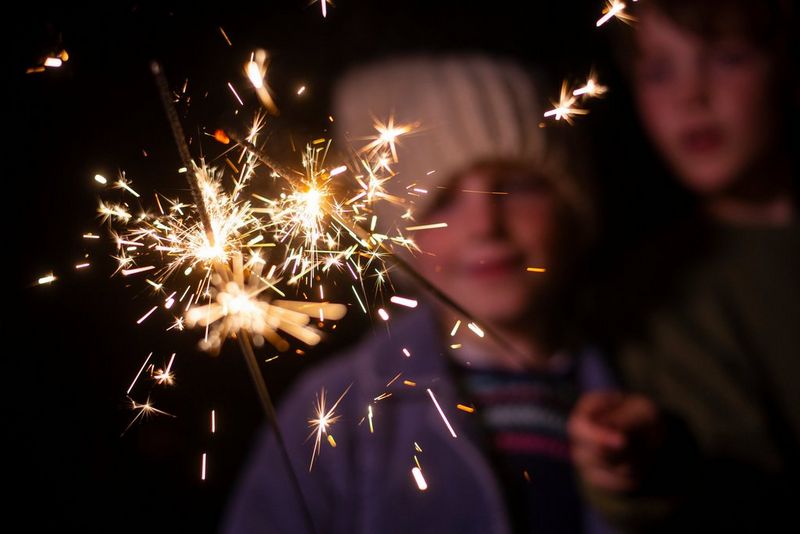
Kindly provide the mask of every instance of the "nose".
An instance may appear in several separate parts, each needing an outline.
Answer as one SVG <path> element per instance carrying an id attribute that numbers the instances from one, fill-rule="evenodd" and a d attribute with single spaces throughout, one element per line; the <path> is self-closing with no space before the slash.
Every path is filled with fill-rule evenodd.
<path id="1" fill-rule="evenodd" d="M 680 92 L 680 96 L 686 106 L 691 108 L 704 107 L 709 104 L 709 67 L 707 59 L 699 54 L 694 60 L 687 65 L 682 74 L 682 82 Z"/>
<path id="2" fill-rule="evenodd" d="M 490 193 L 488 187 L 479 192 L 464 192 L 463 214 L 462 218 L 471 238 L 482 238 L 493 237 L 503 233 L 503 216 L 502 205 L 498 196 Z"/>

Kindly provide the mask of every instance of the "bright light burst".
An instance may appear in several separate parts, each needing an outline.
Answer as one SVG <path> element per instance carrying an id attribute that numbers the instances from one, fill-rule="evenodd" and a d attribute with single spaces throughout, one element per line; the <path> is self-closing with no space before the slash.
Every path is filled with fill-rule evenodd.
<path id="1" fill-rule="evenodd" d="M 208 281 L 216 264 L 226 263 L 234 253 L 263 245 L 249 243 L 263 231 L 263 226 L 252 210 L 250 201 L 242 199 L 241 192 L 255 172 L 256 162 L 252 156 L 246 156 L 239 176 L 235 178 L 232 192 L 228 195 L 222 188 L 220 172 L 201 163 L 194 171 L 197 177 L 210 228 L 205 227 L 194 206 L 184 203 L 179 199 L 170 199 L 156 195 L 158 214 L 144 213 L 134 219 L 126 205 L 101 201 L 98 211 L 104 222 L 123 224 L 125 228 L 119 233 L 111 231 L 117 246 L 117 271 L 127 276 L 154 269 L 155 282 L 151 284 L 159 291 L 177 272 L 191 273 L 199 266 L 203 276 L 193 292 L 193 300 L 200 298 L 208 290 Z M 256 121 L 254 125 L 254 137 L 261 123 Z"/>
<path id="2" fill-rule="evenodd" d="M 572 95 L 575 96 L 582 96 L 585 98 L 596 98 L 602 96 L 607 92 L 608 88 L 598 83 L 596 73 L 592 70 L 587 78 L 586 82 L 583 86 L 573 90 Z"/>
<path id="3" fill-rule="evenodd" d="M 635 18 L 625 12 L 626 4 L 619 0 L 606 0 L 606 4 L 602 12 L 603 16 L 596 21 L 596 26 L 599 27 L 609 21 L 610 19 L 615 18 L 623 22 L 628 23 L 635 20 Z"/>
<path id="4" fill-rule="evenodd" d="M 159 409 L 155 408 L 152 404 L 149 397 L 147 399 L 144 403 L 139 403 L 130 397 L 127 398 L 130 404 L 130 408 L 137 413 L 122 433 L 123 436 L 139 419 L 143 420 L 154 415 L 163 415 L 171 417 L 175 417 L 175 416 Z"/>
<path id="5" fill-rule="evenodd" d="M 374 137 L 370 143 L 363 147 L 362 151 L 367 152 L 372 157 L 379 156 L 379 159 L 388 150 L 392 157 L 394 163 L 398 163 L 398 157 L 396 147 L 399 137 L 409 134 L 420 125 L 416 123 L 402 124 L 395 125 L 395 120 L 394 116 L 390 116 L 385 123 L 375 117 L 373 125 L 378 134 Z"/>
<path id="6" fill-rule="evenodd" d="M 316 345 L 321 339 L 321 335 L 310 325 L 310 318 L 323 316 L 335 320 L 342 318 L 347 310 L 345 306 L 337 304 L 281 300 L 272 301 L 263 294 L 268 288 L 278 291 L 274 284 L 278 281 L 262 277 L 263 261 L 250 262 L 244 267 L 241 254 L 237 253 L 231 258 L 232 270 L 219 269 L 211 278 L 211 284 L 208 304 L 191 307 L 186 313 L 186 324 L 190 327 L 199 326 L 210 327 L 199 346 L 205 351 L 218 352 L 225 339 L 244 333 L 252 336 L 254 345 L 261 346 L 266 340 L 280 351 L 288 350 L 289 344 L 278 332 L 284 332 L 309 345 Z"/>
<path id="7" fill-rule="evenodd" d="M 330 408 L 326 408 L 326 392 L 324 387 L 316 399 L 315 414 L 314 418 L 307 420 L 312 431 L 308 438 L 315 437 L 314 446 L 309 467 L 309 471 L 311 471 L 315 460 L 321 451 L 321 442 L 323 436 L 327 436 L 331 446 L 335 447 L 335 442 L 329 432 L 330 428 L 340 419 L 341 415 L 335 415 L 335 411 L 341 401 L 348 392 L 351 386 L 348 386 L 336 401 Z"/>
<path id="8" fill-rule="evenodd" d="M 570 93 L 566 81 L 562 85 L 560 96 L 558 103 L 552 101 L 554 108 L 544 113 L 544 117 L 549 117 L 554 116 L 556 120 L 564 119 L 568 124 L 573 124 L 572 115 L 584 115 L 588 114 L 588 110 L 576 107 L 573 107 L 577 100 L 577 97 Z"/>

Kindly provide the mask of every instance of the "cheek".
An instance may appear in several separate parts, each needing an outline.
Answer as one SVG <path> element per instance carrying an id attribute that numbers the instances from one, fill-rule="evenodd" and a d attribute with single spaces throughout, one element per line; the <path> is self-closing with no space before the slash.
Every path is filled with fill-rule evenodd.
<path id="1" fill-rule="evenodd" d="M 655 87 L 645 84 L 638 84 L 635 90 L 637 109 L 644 127 L 656 144 L 662 146 L 668 143 L 676 129 L 675 120 L 677 116 L 677 111 L 672 104 L 671 91 L 661 87 Z"/>
<path id="2" fill-rule="evenodd" d="M 523 203 L 509 210 L 509 225 L 512 229 L 513 238 L 519 248 L 536 261 L 550 257 L 556 237 L 556 209 L 552 200 L 548 198 L 542 198 Z"/>
<path id="3" fill-rule="evenodd" d="M 448 229 L 442 230 L 433 230 L 420 232 L 416 239 L 416 243 L 422 252 L 416 254 L 414 262 L 423 274 L 429 277 L 434 277 L 444 269 L 451 259 L 453 255 L 455 247 L 452 239 L 447 239 Z"/>
<path id="4" fill-rule="evenodd" d="M 773 132 L 773 126 L 776 122 L 775 117 L 774 107 L 769 101 L 769 88 L 763 76 L 759 76 L 754 73 L 742 73 L 737 76 L 728 77 L 725 82 L 718 85 L 717 98 L 719 105 L 719 114 L 733 135 L 743 139 L 749 139 L 755 141 L 760 139 L 766 142 Z"/>

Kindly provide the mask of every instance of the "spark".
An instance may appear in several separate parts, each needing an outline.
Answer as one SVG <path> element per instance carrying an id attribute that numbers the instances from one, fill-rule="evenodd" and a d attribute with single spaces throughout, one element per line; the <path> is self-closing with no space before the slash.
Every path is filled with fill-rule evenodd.
<path id="1" fill-rule="evenodd" d="M 406 227 L 405 230 L 410 231 L 415 231 L 431 229 L 443 228 L 447 228 L 448 224 L 444 222 L 440 223 L 436 223 L 424 225 Z"/>
<path id="2" fill-rule="evenodd" d="M 603 15 L 596 23 L 596 27 L 599 27 L 614 17 L 624 22 L 634 21 L 636 19 L 624 12 L 626 5 L 625 3 L 618 0 L 606 0 L 606 5 L 603 10 Z"/>
<path id="3" fill-rule="evenodd" d="M 174 385 L 174 376 L 171 372 L 171 368 L 175 359 L 176 353 L 173 353 L 167 366 L 165 370 L 159 369 L 154 373 L 153 378 L 159 384 Z"/>
<path id="4" fill-rule="evenodd" d="M 383 321 L 388 321 L 390 317 L 389 318 L 389 314 L 382 308 L 377 309 L 378 314 Z"/>
<path id="5" fill-rule="evenodd" d="M 149 271 L 155 269 L 155 265 L 152 265 L 143 267 L 131 269 L 123 269 L 121 272 L 123 276 L 127 276 L 144 272 Z"/>
<path id="6" fill-rule="evenodd" d="M 231 82 L 227 82 L 227 84 L 229 88 L 235 97 L 239 104 L 243 106 L 243 102 L 239 96 L 237 92 Z"/>
<path id="7" fill-rule="evenodd" d="M 80 263 L 82 264 L 77 264 L 75 265 L 75 269 L 81 269 L 86 268 L 90 266 L 90 263 Z"/>
<path id="8" fill-rule="evenodd" d="M 115 188 L 122 189 L 128 192 L 138 198 L 140 198 L 140 194 L 131 188 L 124 172 L 122 172 L 119 177 L 118 181 L 114 185 Z"/>
<path id="9" fill-rule="evenodd" d="M 416 382 L 409 380 L 407 380 L 407 379 L 403 381 L 403 384 L 410 387 L 414 387 L 416 386 Z"/>
<path id="10" fill-rule="evenodd" d="M 450 333 L 450 336 L 453 337 L 457 332 L 458 331 L 461 324 L 461 320 L 457 320 L 454 325 Z"/>
<path id="11" fill-rule="evenodd" d="M 268 86 L 266 82 L 266 77 L 270 61 L 267 51 L 262 49 L 257 49 L 252 53 L 250 61 L 245 64 L 245 73 L 255 89 L 258 96 L 262 103 L 269 113 L 277 116 L 278 110 L 272 97 Z"/>
<path id="12" fill-rule="evenodd" d="M 367 311 L 357 292 L 356 291 L 355 287 L 351 285 L 351 287 L 353 291 L 360 306 L 366 315 Z"/>
<path id="13" fill-rule="evenodd" d="M 88 234 L 83 234 L 83 236 L 82 237 L 86 239 L 99 239 L 100 237 L 100 236 L 90 233 L 86 233 Z"/>
<path id="14" fill-rule="evenodd" d="M 210 416 L 211 422 L 211 433 L 214 434 L 216 433 L 216 417 L 215 410 L 212 409 L 211 412 Z"/>
<path id="15" fill-rule="evenodd" d="M 411 355 L 411 353 L 407 350 L 409 349 L 403 348 L 402 350 L 403 354 L 407 357 L 410 357 Z"/>
<path id="16" fill-rule="evenodd" d="M 588 114 L 588 110 L 580 108 L 572 107 L 578 98 L 568 93 L 569 92 L 565 81 L 562 85 L 559 103 L 553 102 L 554 108 L 544 113 L 544 117 L 549 117 L 554 116 L 556 121 L 562 118 L 569 124 L 573 123 L 572 115 L 583 115 Z"/>
<path id="17" fill-rule="evenodd" d="M 63 62 L 60 58 L 54 57 L 48 57 L 45 59 L 44 66 L 47 67 L 56 68 L 61 66 Z"/>
<path id="18" fill-rule="evenodd" d="M 255 88 L 259 89 L 263 87 L 263 78 L 258 65 L 255 61 L 251 61 L 246 64 L 246 71 L 249 79 Z"/>
<path id="19" fill-rule="evenodd" d="M 39 278 L 37 282 L 39 284 L 37 285 L 42 285 L 49 284 L 53 282 L 57 279 L 53 274 L 49 274 Z"/>
<path id="20" fill-rule="evenodd" d="M 329 174 L 330 177 L 333 177 L 346 171 L 347 171 L 347 166 L 343 165 L 341 165 L 331 170 Z"/>
<path id="21" fill-rule="evenodd" d="M 305 93 L 306 89 L 306 86 L 304 85 L 297 90 L 296 94 L 299 96 Z"/>
<path id="22" fill-rule="evenodd" d="M 107 179 L 103 176 L 99 174 L 97 174 L 94 176 L 94 180 L 98 183 L 104 185 L 106 185 L 108 183 Z"/>
<path id="23" fill-rule="evenodd" d="M 159 306 L 153 306 L 149 311 L 138 320 L 137 319 L 136 324 L 140 324 L 146 320 L 158 307 Z"/>
<path id="24" fill-rule="evenodd" d="M 538 267 L 527 267 L 526 270 L 528 272 L 533 272 L 542 273 L 546 272 L 546 268 Z"/>
<path id="25" fill-rule="evenodd" d="M 394 116 L 390 116 L 385 123 L 377 119 L 374 119 L 373 125 L 378 134 L 361 150 L 373 156 L 383 152 L 387 149 L 390 151 L 394 164 L 398 162 L 397 150 L 398 138 L 411 132 L 418 127 L 418 124 L 399 124 L 395 125 L 395 120 Z"/>
<path id="26" fill-rule="evenodd" d="M 585 95 L 585 97 L 599 97 L 607 92 L 607 87 L 602 85 L 598 84 L 596 76 L 594 72 L 591 72 L 584 86 L 576 89 L 572 92 L 573 96 L 578 96 Z"/>
<path id="27" fill-rule="evenodd" d="M 129 221 L 131 217 L 130 213 L 121 205 L 107 204 L 101 201 L 98 208 L 98 212 L 102 217 L 102 222 L 105 222 L 111 219 L 112 217 L 119 221 L 124 223 Z"/>
<path id="28" fill-rule="evenodd" d="M 321 6 L 321 13 L 324 19 L 327 17 L 327 4 L 330 3 L 333 5 L 331 1 L 329 0 L 316 0 L 314 1 L 319 1 Z"/>
<path id="29" fill-rule="evenodd" d="M 419 489 L 423 491 L 427 490 L 428 486 L 426 481 L 419 467 L 416 466 L 412 468 L 412 473 L 416 483 Z"/>
<path id="30" fill-rule="evenodd" d="M 163 285 L 177 272 L 191 273 L 194 267 L 202 266 L 205 274 L 194 291 L 198 295 L 204 293 L 215 265 L 225 263 L 233 251 L 259 245 L 255 240 L 261 231 L 262 225 L 254 215 L 249 200 L 237 200 L 242 188 L 246 186 L 252 174 L 252 165 L 247 164 L 238 178 L 234 180 L 234 190 L 229 194 L 222 190 L 221 179 L 216 170 L 201 164 L 195 171 L 201 196 L 211 227 L 207 230 L 196 213 L 184 214 L 185 208 L 192 206 L 177 199 L 167 199 L 169 205 L 166 210 L 156 195 L 161 215 L 144 215 L 131 226 L 127 226 L 124 233 L 116 237 L 117 245 L 121 253 L 117 258 L 119 265 L 117 270 L 126 275 L 156 268 L 156 282 Z M 136 267 L 136 263 L 143 262 L 146 257 L 149 267 Z M 116 221 L 126 223 L 119 217 L 115 217 Z"/>
<path id="31" fill-rule="evenodd" d="M 372 405 L 368 405 L 368 420 L 370 429 L 370 433 L 374 433 L 373 420 L 373 414 Z"/>
<path id="32" fill-rule="evenodd" d="M 184 329 L 184 319 L 182 318 L 176 318 L 171 326 L 167 328 L 167 331 L 175 329 L 179 331 L 183 331 Z"/>
<path id="33" fill-rule="evenodd" d="M 232 46 L 232 44 L 226 33 L 222 27 L 220 25 L 219 30 L 226 42 L 229 46 Z"/>
<path id="34" fill-rule="evenodd" d="M 226 338 L 235 336 L 241 332 L 252 334 L 255 346 L 262 346 L 265 339 L 279 350 L 288 350 L 289 343 L 277 332 L 281 331 L 309 345 L 315 345 L 321 341 L 321 335 L 308 325 L 311 317 L 318 317 L 321 309 L 329 319 L 337 320 L 344 316 L 347 307 L 339 304 L 276 300 L 272 301 L 262 297 L 264 291 L 273 286 L 273 282 L 261 277 L 262 262 L 249 266 L 250 274 L 245 281 L 245 272 L 241 252 L 233 254 L 231 271 L 212 275 L 210 293 L 214 300 L 207 305 L 192 307 L 186 313 L 186 323 L 191 326 L 212 327 L 200 344 L 201 349 L 217 353 Z"/>
<path id="35" fill-rule="evenodd" d="M 428 388 L 427 391 L 433 402 L 440 415 L 452 436 L 456 438 L 457 436 L 455 432 L 449 422 L 430 388 Z"/>
<path id="36" fill-rule="evenodd" d="M 133 425 L 139 419 L 145 419 L 152 415 L 165 415 L 171 417 L 175 417 L 175 416 L 164 411 L 158 409 L 153 406 L 150 401 L 149 396 L 145 402 L 146 403 L 138 403 L 130 397 L 128 397 L 130 404 L 130 408 L 135 411 L 138 411 L 137 415 L 133 418 L 129 424 L 122 433 L 123 436 Z"/>
<path id="37" fill-rule="evenodd" d="M 151 357 L 153 353 L 154 352 L 150 352 L 146 358 L 140 369 L 135 376 L 128 389 L 126 392 L 126 395 L 129 395 L 139 377 L 146 366 Z"/>
<path id="38" fill-rule="evenodd" d="M 214 138 L 219 142 L 226 145 L 230 143 L 230 139 L 226 133 L 222 129 L 217 129 L 214 133 Z M 234 166 L 234 172 L 239 172 Z"/>
<path id="39" fill-rule="evenodd" d="M 321 444 L 322 436 L 328 436 L 330 442 L 331 436 L 328 430 L 342 417 L 339 415 L 335 415 L 335 411 L 341 401 L 350 389 L 350 384 L 330 408 L 326 410 L 326 390 L 322 389 L 316 400 L 315 415 L 313 419 L 307 420 L 312 431 L 308 438 L 315 437 L 314 446 L 309 467 L 309 471 L 311 471 L 315 460 L 321 451 Z M 331 446 L 335 446 L 335 441 Z"/>
<path id="40" fill-rule="evenodd" d="M 206 452 L 202 453 L 201 468 L 201 480 L 206 480 L 207 457 L 208 456 Z"/>
<path id="41" fill-rule="evenodd" d="M 457 404 L 457 408 L 468 413 L 474 413 L 476 408 L 462 404 Z"/>
<path id="42" fill-rule="evenodd" d="M 471 322 L 466 326 L 472 331 L 479 337 L 483 338 L 485 334 L 484 333 L 484 332 L 479 326 L 472 322 Z"/>
<path id="43" fill-rule="evenodd" d="M 388 387 L 398 379 L 402 374 L 402 372 L 398 372 L 386 385 L 386 387 Z"/>
<path id="44" fill-rule="evenodd" d="M 510 194 L 508 192 L 500 191 L 490 191 L 478 190 L 464 189 L 460 189 L 461 192 L 468 193 L 484 194 L 499 195 L 506 195 Z"/>

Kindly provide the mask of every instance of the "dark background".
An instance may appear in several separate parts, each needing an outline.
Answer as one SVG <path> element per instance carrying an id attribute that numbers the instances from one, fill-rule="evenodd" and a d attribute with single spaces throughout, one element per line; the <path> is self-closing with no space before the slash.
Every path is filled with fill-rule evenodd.
<path id="1" fill-rule="evenodd" d="M 578 120 L 593 144 L 575 147 L 575 157 L 590 159 L 600 180 L 598 202 L 604 207 L 606 235 L 599 257 L 626 245 L 664 214 L 646 199 L 680 198 L 662 176 L 640 173 L 650 156 L 635 127 L 625 88 L 609 57 L 606 28 L 594 29 L 602 1 L 538 2 L 374 2 L 338 0 L 323 20 L 319 5 L 297 0 L 256 3 L 216 2 L 202 8 L 188 2 L 115 4 L 91 9 L 29 3 L 9 19 L 11 64 L 5 74 L 11 85 L 6 97 L 5 236 L 5 262 L 14 296 L 7 307 L 4 440 L 13 446 L 6 460 L 12 475 L 6 487 L 12 495 L 12 515 L 29 529 L 73 526 L 85 531 L 213 531 L 262 416 L 243 361 L 232 343 L 216 359 L 196 350 L 197 332 L 165 333 L 166 317 L 154 317 L 139 327 L 134 322 L 153 305 L 141 279 L 110 278 L 114 266 L 108 241 L 88 242 L 80 237 L 86 232 L 102 233 L 95 215 L 100 190 L 92 178 L 97 172 L 112 180 L 123 169 L 144 197 L 155 192 L 188 198 L 183 178 L 174 171 L 181 165 L 147 64 L 154 58 L 161 60 L 173 89 L 187 80 L 191 105 L 179 105 L 194 154 L 218 150 L 199 132 L 233 124 L 246 124 L 258 104 L 240 70 L 253 48 L 267 48 L 274 59 L 268 76 L 282 114 L 268 123 L 269 148 L 285 160 L 297 157 L 285 150 L 291 137 L 297 144 L 325 134 L 330 83 L 347 65 L 392 52 L 474 50 L 510 55 L 540 67 L 550 76 L 548 96 L 557 97 L 562 76 L 577 81 L 594 65 L 612 90 L 607 98 L 593 102 L 591 116 Z M 373 328 L 355 308 L 325 344 L 301 357 L 291 353 L 262 366 L 272 392 L 279 398 L 296 374 Z M 133 415 L 126 404 L 125 390 L 149 351 L 158 367 L 176 352 L 174 388 L 153 388 L 154 405 L 177 417 L 158 416 L 137 424 L 120 437 Z M 71 57 L 61 68 L 26 75 L 24 70 L 64 47 Z M 34 281 L 52 270 L 60 279 L 43 288 Z M 201 453 L 208 452 L 208 480 L 200 481 Z M 225 84 L 233 82 L 247 105 L 240 107 Z M 209 433 L 209 410 L 217 411 L 217 434 Z M 74 271 L 88 253 L 91 269 Z M 218 29 L 222 26 L 234 45 L 228 46 Z M 294 95 L 300 84 L 308 86 L 305 96 Z M 137 400 L 143 401 L 148 392 L 138 388 Z"/>

